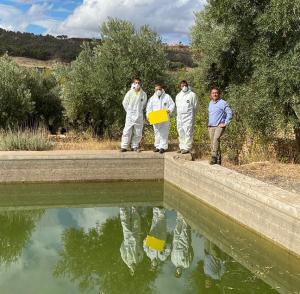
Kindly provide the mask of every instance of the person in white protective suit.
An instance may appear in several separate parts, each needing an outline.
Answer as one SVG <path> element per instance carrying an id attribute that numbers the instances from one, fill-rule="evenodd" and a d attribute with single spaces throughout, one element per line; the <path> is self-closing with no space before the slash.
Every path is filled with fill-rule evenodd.
<path id="1" fill-rule="evenodd" d="M 221 252 L 217 246 L 215 245 L 209 240 L 205 238 L 204 243 L 204 254 L 205 252 L 204 260 L 204 264 L 205 284 L 205 288 L 209 289 L 213 287 L 217 282 L 221 281 L 223 275 L 225 274 L 226 270 L 225 261 L 221 259 Z"/>
<path id="2" fill-rule="evenodd" d="M 146 110 L 147 119 L 149 114 L 149 113 L 160 110 L 164 109 L 168 111 L 169 117 L 175 109 L 175 104 L 170 96 L 163 89 L 161 84 L 155 84 L 155 92 L 153 96 L 149 99 Z M 153 125 L 155 137 L 154 152 L 164 153 L 168 148 L 168 138 L 169 134 L 170 122 L 166 122 L 162 123 Z"/>
<path id="3" fill-rule="evenodd" d="M 151 228 L 149 234 L 149 235 L 165 242 L 165 246 L 163 250 L 161 251 L 160 251 L 150 247 L 152 246 L 146 244 L 146 238 L 144 241 L 144 250 L 147 256 L 150 258 L 151 262 L 151 271 L 155 271 L 160 263 L 166 261 L 171 252 L 170 246 L 171 245 L 166 243 L 167 239 L 167 233 L 166 212 L 164 208 L 153 207 L 153 215 Z"/>
<path id="4" fill-rule="evenodd" d="M 121 257 L 124 262 L 128 267 L 131 275 L 133 276 L 135 273 L 136 267 L 143 259 L 144 254 L 142 245 L 141 230 L 141 221 L 140 216 L 135 207 L 128 207 L 124 208 L 120 208 L 120 216 L 123 233 L 123 241 L 120 248 Z"/>
<path id="5" fill-rule="evenodd" d="M 194 254 L 193 249 L 191 243 L 192 243 L 191 232 L 191 228 L 185 220 L 183 216 L 177 211 L 176 225 L 174 231 L 173 241 L 173 245 L 171 255 L 171 262 L 175 265 L 176 269 L 175 277 L 179 278 L 181 277 L 183 269 L 188 269 L 192 262 Z"/>
<path id="6" fill-rule="evenodd" d="M 146 93 L 142 90 L 141 85 L 141 80 L 137 78 L 134 80 L 130 90 L 128 91 L 123 100 L 123 106 L 126 112 L 126 119 L 125 126 L 123 130 L 121 145 L 121 152 L 126 152 L 130 146 L 133 151 L 140 152 L 139 145 L 142 138 L 142 135 L 144 123 L 144 111 L 146 107 L 147 101 L 147 97 Z"/>
<path id="7" fill-rule="evenodd" d="M 191 91 L 187 82 L 187 81 L 183 80 L 180 84 L 181 91 L 176 97 L 177 119 L 177 129 L 179 137 L 179 149 L 178 153 L 186 154 L 189 153 L 192 148 L 193 140 L 193 134 L 194 124 L 196 116 L 198 109 L 198 99 L 195 93 Z"/>

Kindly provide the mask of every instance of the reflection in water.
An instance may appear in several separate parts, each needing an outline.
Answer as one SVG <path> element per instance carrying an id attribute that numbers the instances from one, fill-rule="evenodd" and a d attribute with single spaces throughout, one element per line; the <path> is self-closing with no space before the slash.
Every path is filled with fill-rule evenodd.
<path id="1" fill-rule="evenodd" d="M 176 269 L 175 277 L 179 278 L 181 277 L 183 269 L 188 269 L 190 266 L 193 259 L 194 254 L 192 246 L 191 228 L 182 215 L 178 211 L 177 213 L 176 222 L 176 226 L 174 230 L 173 245 L 171 256 L 172 263 L 175 265 Z"/>
<path id="2" fill-rule="evenodd" d="M 167 242 L 167 228 L 166 211 L 164 208 L 154 207 L 153 210 L 152 222 L 151 226 L 150 231 L 147 237 L 144 241 L 144 250 L 146 254 L 151 260 L 151 270 L 153 271 L 157 270 L 159 264 L 167 260 L 168 256 L 169 256 L 171 251 L 170 246 Z"/>
<path id="3" fill-rule="evenodd" d="M 204 259 L 204 273 L 212 279 L 215 280 L 221 280 L 221 279 L 224 274 L 226 269 L 225 266 L 225 261 L 220 258 L 220 249 L 210 241 L 209 240 L 205 238 L 204 249 L 205 256 Z"/>
<path id="4" fill-rule="evenodd" d="M 34 229 L 37 221 L 40 219 L 44 212 L 44 210 L 30 210 L 26 211 L 14 211 L 4 212 L 0 213 L 0 264 L 9 264 L 16 261 L 21 254 L 23 249 L 29 240 Z"/>
<path id="5" fill-rule="evenodd" d="M 141 232 L 141 221 L 139 213 L 137 211 L 136 207 L 129 207 L 125 208 L 120 208 L 120 218 L 123 231 L 123 241 L 120 248 L 121 256 L 123 260 L 128 267 L 130 271 L 131 275 L 134 275 L 137 265 L 143 260 L 143 253 L 141 237 L 142 237 Z"/>
<path id="6" fill-rule="evenodd" d="M 236 293 L 240 294 L 283 293 L 297 293 L 297 276 L 299 281 L 299 259 L 293 258 L 293 267 L 281 267 L 278 261 L 272 269 L 272 253 L 267 254 L 272 248 L 266 245 L 267 251 L 262 251 L 261 247 L 255 247 L 255 239 L 250 247 L 245 246 L 245 239 L 240 238 L 239 231 L 219 229 L 220 224 L 224 223 L 208 214 L 207 207 L 199 213 L 198 207 L 181 202 L 183 207 L 176 207 L 177 211 L 170 204 L 168 209 L 161 207 L 161 203 L 154 203 L 154 207 L 148 204 L 144 206 L 132 201 L 127 208 L 125 204 L 112 208 L 48 209 L 44 215 L 44 210 L 24 211 L 16 211 L 0 213 L 0 262 L 7 265 L 0 273 L 1 293 L 22 293 L 22 289 L 26 288 L 27 293 L 44 293 L 45 283 L 50 293 L 107 293 L 111 294 L 126 293 L 162 293 L 166 294 L 187 293 Z M 256 270 L 250 271 L 239 263 L 246 260 Z M 268 274 L 273 272 L 278 272 L 277 276 Z M 277 286 L 273 290 L 268 284 Z M 258 257 L 265 260 L 260 263 Z M 280 282 L 283 287 L 277 287 Z M 176 203 L 172 198 L 171 204 Z M 268 283 L 262 282 L 262 278 Z"/>
<path id="7" fill-rule="evenodd" d="M 81 291 L 88 291 L 93 290 L 97 293 L 137 293 L 135 289 L 139 289 L 143 293 L 151 293 L 152 283 L 156 277 L 156 273 L 149 271 L 150 264 L 149 260 L 143 257 L 142 238 L 147 230 L 147 221 L 148 217 L 147 210 L 144 212 L 142 217 L 135 207 L 119 209 L 120 217 L 107 217 L 105 221 L 92 227 L 86 232 L 81 228 L 66 228 L 62 236 L 63 244 L 63 249 L 60 253 L 60 259 L 57 263 L 54 273 L 55 277 L 60 278 L 64 277 L 79 285 Z M 99 208 L 99 214 L 103 211 Z"/>
<path id="8" fill-rule="evenodd" d="M 222 281 L 221 280 L 226 271 L 225 262 L 226 261 L 222 259 L 222 254 L 219 248 L 214 244 L 210 241 L 204 237 L 203 236 L 204 242 L 204 267 L 205 283 L 205 287 L 206 289 L 210 289 L 218 286 L 218 283 Z"/>

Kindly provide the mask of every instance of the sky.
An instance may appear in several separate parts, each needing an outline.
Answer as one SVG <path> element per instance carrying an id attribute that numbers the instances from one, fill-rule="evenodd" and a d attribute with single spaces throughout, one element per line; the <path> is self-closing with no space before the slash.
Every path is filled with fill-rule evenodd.
<path id="1" fill-rule="evenodd" d="M 45 0 L 0 0 L 0 27 L 9 30 L 25 32 L 31 32 L 37 34 L 66 35 L 70 37 L 85 37 L 100 38 L 99 26 L 110 17 L 123 19 L 131 21 L 138 27 L 145 24 L 149 25 L 162 36 L 163 42 L 174 43 L 182 42 L 189 43 L 189 31 L 194 21 L 194 13 L 201 10 L 205 4 L 206 0 Z"/>

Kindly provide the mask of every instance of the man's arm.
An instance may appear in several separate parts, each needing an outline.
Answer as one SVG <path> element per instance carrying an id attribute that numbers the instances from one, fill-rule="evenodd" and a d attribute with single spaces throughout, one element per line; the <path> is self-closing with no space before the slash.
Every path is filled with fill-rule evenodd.
<path id="1" fill-rule="evenodd" d="M 143 104 L 143 108 L 145 111 L 147 104 L 147 95 L 144 91 L 144 96 L 143 100 L 144 98 Z"/>
<path id="2" fill-rule="evenodd" d="M 127 112 L 128 106 L 129 104 L 129 102 L 130 98 L 129 100 L 130 95 L 129 92 L 127 92 L 123 100 L 122 104 L 125 111 Z"/>
<path id="3" fill-rule="evenodd" d="M 197 97 L 195 93 L 193 96 L 193 106 L 194 112 L 196 115 L 199 109 L 198 97 Z"/>
<path id="4" fill-rule="evenodd" d="M 168 105 L 169 104 L 168 108 L 168 112 L 171 114 L 172 114 L 175 108 L 175 104 L 172 98 L 170 97 L 172 96 L 168 96 L 169 101 Z"/>
<path id="5" fill-rule="evenodd" d="M 226 102 L 224 111 L 225 111 L 226 114 L 225 125 L 226 126 L 230 123 L 233 117 L 233 113 L 230 107 L 229 108 L 229 104 Z"/>
<path id="6" fill-rule="evenodd" d="M 153 111 L 152 99 L 150 98 L 147 104 L 146 111 L 146 117 L 148 118 L 149 113 Z"/>

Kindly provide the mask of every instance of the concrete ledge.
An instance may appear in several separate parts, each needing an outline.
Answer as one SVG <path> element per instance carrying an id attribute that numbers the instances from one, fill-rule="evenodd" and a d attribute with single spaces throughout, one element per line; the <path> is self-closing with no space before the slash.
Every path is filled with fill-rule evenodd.
<path id="1" fill-rule="evenodd" d="M 152 152 L 134 153 L 135 152 L 122 153 L 115 151 L 52 151 L 48 152 L 0 152 L 0 183 L 29 182 L 57 182 L 80 181 L 97 181 L 120 180 L 162 180 L 164 175 L 164 159 L 162 155 L 157 155 Z"/>
<path id="2" fill-rule="evenodd" d="M 300 196 L 238 173 L 220 166 L 210 166 L 208 163 L 199 161 L 195 162 L 190 162 L 182 160 L 175 160 L 173 154 L 166 154 L 165 159 L 165 180 L 194 196 L 242 224 L 252 229 L 300 256 Z"/>

